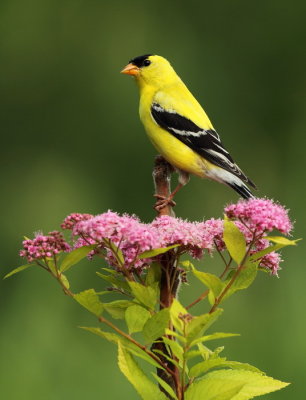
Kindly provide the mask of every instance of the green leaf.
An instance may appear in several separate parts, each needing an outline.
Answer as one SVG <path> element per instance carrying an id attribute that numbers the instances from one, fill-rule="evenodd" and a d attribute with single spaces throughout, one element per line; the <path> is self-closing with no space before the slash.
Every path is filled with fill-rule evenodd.
<path id="1" fill-rule="evenodd" d="M 65 288 L 69 289 L 70 288 L 70 284 L 67 278 L 64 274 L 60 274 L 60 279 Z"/>
<path id="2" fill-rule="evenodd" d="M 172 330 L 167 328 L 165 331 L 165 334 L 168 335 L 172 336 L 177 338 L 181 343 L 186 344 L 187 341 L 185 337 Z"/>
<path id="3" fill-rule="evenodd" d="M 258 260 L 268 254 L 272 252 L 277 251 L 289 245 L 296 245 L 299 240 L 302 240 L 300 239 L 294 240 L 290 240 L 284 237 L 272 237 L 268 236 L 263 238 L 273 242 L 277 244 L 267 247 L 267 248 L 257 252 L 257 253 L 252 254 L 249 258 L 250 261 Z"/>
<path id="4" fill-rule="evenodd" d="M 165 308 L 155 314 L 149 319 L 148 319 L 143 328 L 143 334 L 147 342 L 150 343 L 165 334 L 165 331 L 169 324 L 170 317 L 170 313 L 169 308 Z"/>
<path id="5" fill-rule="evenodd" d="M 277 244 L 280 244 L 284 246 L 293 245 L 297 245 L 297 242 L 303 239 L 289 240 L 288 238 L 280 236 L 267 236 L 262 239 L 266 239 Z"/>
<path id="6" fill-rule="evenodd" d="M 220 366 L 224 365 L 223 364 L 226 360 L 226 358 L 218 358 L 214 359 L 209 359 L 196 364 L 190 369 L 189 376 L 192 378 L 198 377 L 199 375 L 203 374 L 209 370 L 210 369 Z"/>
<path id="7" fill-rule="evenodd" d="M 79 327 L 82 329 L 90 332 L 107 340 L 113 343 L 117 344 L 119 340 L 120 341 L 121 341 L 121 337 L 116 334 L 108 332 L 103 331 L 99 328 L 93 327 Z"/>
<path id="8" fill-rule="evenodd" d="M 207 297 L 210 304 L 210 305 L 214 305 L 216 299 L 212 291 L 210 289 Z"/>
<path id="9" fill-rule="evenodd" d="M 100 301 L 99 297 L 95 291 L 94 289 L 89 289 L 84 291 L 83 291 L 73 296 L 75 300 L 85 308 L 97 316 L 100 316 L 103 310 L 103 305 Z"/>
<path id="10" fill-rule="evenodd" d="M 124 319 L 125 315 L 126 309 L 135 304 L 131 301 L 127 300 L 118 300 L 111 302 L 107 303 L 103 303 L 103 306 L 106 311 L 115 319 Z"/>
<path id="11" fill-rule="evenodd" d="M 99 272 L 96 272 L 97 275 L 101 278 L 107 282 L 112 284 L 114 287 L 123 289 L 124 290 L 128 292 L 130 292 L 130 288 L 127 282 L 126 282 L 121 279 L 120 279 L 112 274 L 110 275 L 106 275 Z"/>
<path id="12" fill-rule="evenodd" d="M 180 368 L 180 366 L 178 362 L 172 358 L 167 354 L 166 355 L 163 351 L 156 349 L 154 349 L 153 352 L 157 354 L 160 354 L 161 355 L 171 363 L 176 366 L 178 367 L 176 368 Z"/>
<path id="13" fill-rule="evenodd" d="M 96 292 L 99 296 L 112 294 L 114 292 L 110 291 L 106 290 L 107 291 L 102 291 Z"/>
<path id="14" fill-rule="evenodd" d="M 188 312 L 175 297 L 170 308 L 170 311 L 171 321 L 175 328 L 182 334 L 183 334 L 184 328 L 184 324 L 181 318 L 179 317 L 182 315 L 186 315 L 189 313 Z"/>
<path id="15" fill-rule="evenodd" d="M 121 342 L 131 353 L 140 358 L 144 360 L 155 367 L 155 368 L 159 368 L 162 369 L 162 366 L 159 364 L 144 351 L 134 344 L 128 340 L 116 334 L 108 332 L 103 331 L 99 328 L 91 327 L 80 327 L 80 328 L 88 331 L 113 343 L 118 344 L 118 342 Z"/>
<path id="16" fill-rule="evenodd" d="M 158 303 L 159 305 L 160 293 L 160 281 L 152 283 L 150 286 L 146 286 L 149 287 L 150 287 L 152 291 L 152 296 L 153 298 L 153 293 L 154 291 L 155 300 L 155 304 Z"/>
<path id="17" fill-rule="evenodd" d="M 231 295 L 237 291 L 240 290 L 246 289 L 252 284 L 256 277 L 257 276 L 258 268 L 257 269 L 258 262 L 252 262 L 248 260 L 245 264 L 243 268 L 240 272 L 236 279 L 223 298 L 222 301 L 226 299 Z M 232 275 L 236 272 L 232 270 L 224 284 L 228 284 L 231 279 Z"/>
<path id="18" fill-rule="evenodd" d="M 203 362 L 219 359 L 220 359 L 219 355 L 225 347 L 219 347 L 213 351 L 212 351 L 201 343 L 197 343 L 199 344 L 197 346 L 199 350 L 194 350 L 188 351 L 186 355 L 186 359 L 189 360 L 196 357 L 201 356 L 204 361 Z M 195 365 L 201 364 L 201 362 L 200 361 L 199 363 Z M 226 360 L 226 358 L 223 359 Z"/>
<path id="19" fill-rule="evenodd" d="M 249 256 L 248 260 L 251 261 L 256 261 L 260 259 L 266 255 L 272 252 L 277 251 L 284 247 L 284 245 L 276 244 L 277 245 L 270 246 Z"/>
<path id="20" fill-rule="evenodd" d="M 150 312 L 146 309 L 145 308 L 138 305 L 133 305 L 129 307 L 128 307 L 125 312 L 125 319 L 128 327 L 129 333 L 130 335 L 131 333 L 143 331 L 142 330 L 144 326 L 147 321 L 151 316 Z"/>
<path id="21" fill-rule="evenodd" d="M 158 386 L 154 384 L 140 368 L 137 363 L 127 349 L 118 342 L 118 364 L 121 371 L 126 377 L 129 381 L 134 387 L 143 400 L 168 400 L 164 393 L 159 390 Z"/>
<path id="22" fill-rule="evenodd" d="M 186 360 L 189 360 L 195 357 L 202 356 L 202 351 L 198 350 L 190 350 L 192 351 L 188 351 L 185 356 Z"/>
<path id="23" fill-rule="evenodd" d="M 250 261 L 258 260 L 268 254 L 272 252 L 280 250 L 280 249 L 289 245 L 296 245 L 298 241 L 302 240 L 303 239 L 291 240 L 290 240 L 284 237 L 279 237 L 267 236 L 263 238 L 266 239 L 277 244 L 267 247 L 267 248 L 257 252 L 257 253 L 252 254 L 249 258 Z"/>
<path id="24" fill-rule="evenodd" d="M 236 394 L 238 394 L 243 387 L 243 384 L 237 384 L 233 383 L 232 385 L 223 386 L 219 383 L 217 384 L 213 382 L 206 382 L 202 384 L 203 388 L 198 384 L 201 382 L 196 382 L 191 384 L 187 390 L 185 394 L 185 400 L 203 400 L 203 393 L 205 393 L 205 400 L 234 400 Z"/>
<path id="25" fill-rule="evenodd" d="M 5 279 L 9 277 L 26 269 L 32 266 L 34 266 L 34 264 L 27 264 L 20 266 L 11 271 L 7 274 L 5 275 L 3 279 Z"/>
<path id="26" fill-rule="evenodd" d="M 151 373 L 157 381 L 162 388 L 170 395 L 172 399 L 177 400 L 179 400 L 178 399 L 174 391 L 170 385 L 162 379 L 156 374 L 152 372 Z"/>
<path id="27" fill-rule="evenodd" d="M 220 278 L 219 278 L 215 275 L 196 270 L 197 269 L 193 268 L 192 272 L 196 278 L 198 278 L 204 285 L 210 289 L 213 294 L 214 298 L 213 300 L 212 298 L 212 303 L 214 303 L 214 299 L 218 297 L 222 291 L 224 287 L 224 282 L 222 282 Z"/>
<path id="28" fill-rule="evenodd" d="M 55 262 L 53 257 L 46 257 L 46 264 L 47 266 L 51 271 L 54 276 L 57 277 L 58 272 L 56 266 L 55 267 Z"/>
<path id="29" fill-rule="evenodd" d="M 151 309 L 155 309 L 154 308 L 157 302 L 157 293 L 155 289 L 151 286 L 145 286 L 137 282 L 135 282 L 129 281 L 128 283 L 133 294 L 138 301 L 146 306 Z"/>
<path id="30" fill-rule="evenodd" d="M 209 313 L 201 315 L 201 316 L 194 317 L 191 321 L 186 327 L 186 333 L 187 343 L 190 344 L 196 339 L 214 323 L 223 311 L 222 309 L 217 309 L 217 310 L 210 314 Z"/>
<path id="31" fill-rule="evenodd" d="M 167 247 L 154 249 L 146 251 L 142 253 L 138 256 L 139 259 L 150 258 L 154 257 L 161 254 L 165 253 L 171 249 L 175 248 L 179 246 L 180 246 L 180 244 L 176 244 Z"/>
<path id="32" fill-rule="evenodd" d="M 160 282 L 161 274 L 161 266 L 159 263 L 155 262 L 153 262 L 148 269 L 148 271 L 146 277 L 146 285 L 149 286 L 157 282 L 159 283 Z"/>
<path id="33" fill-rule="evenodd" d="M 224 222 L 224 226 L 223 239 L 225 243 L 227 249 L 230 255 L 239 266 L 245 256 L 246 252 L 246 243 L 245 238 L 243 234 L 235 224 L 226 217 L 225 216 Z"/>
<path id="34" fill-rule="evenodd" d="M 224 346 L 221 346 L 217 347 L 212 353 L 211 351 L 210 357 L 212 358 L 216 358 L 214 359 L 218 358 L 220 353 L 224 350 Z"/>
<path id="35" fill-rule="evenodd" d="M 223 333 L 219 332 L 221 333 L 215 333 L 213 334 L 200 337 L 192 341 L 189 345 L 190 348 L 199 343 L 205 342 L 207 341 L 230 337 L 236 336 L 240 336 L 240 334 L 228 333 Z"/>
<path id="36" fill-rule="evenodd" d="M 194 268 L 193 264 L 188 260 L 183 260 L 185 261 L 180 261 L 179 264 L 183 266 L 182 267 L 188 271 L 189 271 Z"/>
<path id="37" fill-rule="evenodd" d="M 202 378 L 196 381 L 187 389 L 185 399 L 188 400 L 199 400 L 203 398 L 203 393 L 205 393 L 205 400 L 247 400 L 257 396 L 263 395 L 286 387 L 289 384 L 274 379 L 261 374 L 260 373 L 247 370 L 220 370 L 211 372 L 207 374 Z"/>
<path id="38" fill-rule="evenodd" d="M 164 369 L 162 366 L 144 351 L 132 343 L 126 340 L 122 340 L 120 341 L 124 344 L 125 348 L 129 350 L 131 354 L 135 355 L 135 356 L 144 360 L 155 367 L 155 368 Z"/>
<path id="39" fill-rule="evenodd" d="M 199 363 L 193 366 L 190 370 L 189 377 L 194 378 L 205 373 L 209 370 L 217 367 L 220 368 L 240 369 L 247 370 L 259 373 L 263 373 L 260 370 L 255 367 L 250 365 L 251 364 L 237 362 L 233 361 L 227 361 L 226 358 L 222 358 L 218 357 L 219 358 L 213 358 Z"/>
<path id="40" fill-rule="evenodd" d="M 163 342 L 170 347 L 171 350 L 173 355 L 180 361 L 180 364 L 182 364 L 184 357 L 184 351 L 182 346 L 176 341 L 175 341 L 163 336 Z"/>
<path id="41" fill-rule="evenodd" d="M 214 357 L 214 353 L 215 354 L 217 353 L 212 351 L 202 343 L 198 343 L 197 346 L 200 353 L 199 355 L 205 360 L 209 359 L 210 357 Z"/>
<path id="42" fill-rule="evenodd" d="M 259 373 L 264 375 L 266 374 L 257 368 L 247 363 L 243 363 L 234 361 L 226 361 L 224 364 L 224 366 L 232 369 L 239 369 L 251 371 Z"/>
<path id="43" fill-rule="evenodd" d="M 101 269 L 106 272 L 107 272 L 112 275 L 116 275 L 119 273 L 115 270 L 110 268 L 102 267 Z"/>
<path id="44" fill-rule="evenodd" d="M 97 245 L 90 245 L 86 246 L 80 247 L 74 250 L 73 250 L 65 256 L 61 263 L 59 268 L 60 272 L 64 272 L 71 268 L 72 266 L 76 264 L 88 255 L 96 246 Z"/>

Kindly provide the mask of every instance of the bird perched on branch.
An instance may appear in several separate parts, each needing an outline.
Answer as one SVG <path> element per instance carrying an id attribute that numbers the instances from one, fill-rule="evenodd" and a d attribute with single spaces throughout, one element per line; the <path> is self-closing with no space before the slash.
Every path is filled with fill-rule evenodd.
<path id="1" fill-rule="evenodd" d="M 246 184 L 256 188 L 255 184 L 244 174 L 224 147 L 219 136 L 202 107 L 193 96 L 167 60 L 161 56 L 148 54 L 131 59 L 128 64 L 121 72 L 135 77 L 140 90 L 140 104 L 139 108 L 140 118 L 152 143 L 160 153 L 179 173 L 179 184 L 167 199 L 160 196 L 159 206 L 163 207 L 171 202 L 178 190 L 188 182 L 190 174 L 208 178 L 230 186 L 244 198 L 254 197 Z"/>

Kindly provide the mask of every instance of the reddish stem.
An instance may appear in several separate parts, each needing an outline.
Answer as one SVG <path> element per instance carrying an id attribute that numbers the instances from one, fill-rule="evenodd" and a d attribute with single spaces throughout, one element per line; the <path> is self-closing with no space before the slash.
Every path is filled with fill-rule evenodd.
<path id="1" fill-rule="evenodd" d="M 175 249 L 164 254 L 161 258 L 162 271 L 160 285 L 160 309 L 170 307 L 176 295 L 179 282 L 179 277 L 177 273 L 176 256 L 176 251 Z M 156 156 L 153 174 L 155 189 L 155 194 L 168 198 L 171 193 L 171 174 L 173 170 L 172 166 L 161 156 Z M 180 381 L 179 369 L 160 354 L 159 356 L 162 363 L 167 365 L 173 372 L 172 376 L 167 375 L 162 369 L 158 369 L 157 374 L 175 390 L 179 400 L 183 400 L 183 394 Z M 157 211 L 158 217 L 165 215 L 174 216 L 174 213 L 170 204 L 168 204 L 164 207 Z M 166 346 L 160 342 L 153 345 L 152 349 L 158 350 L 173 358 L 173 354 L 167 354 Z M 167 397 L 171 398 L 167 392 L 160 386 L 160 390 L 164 392 Z"/>
<path id="2" fill-rule="evenodd" d="M 156 156 L 153 172 L 153 177 L 155 188 L 155 194 L 160 195 L 166 198 L 170 197 L 171 191 L 171 174 L 173 171 L 173 167 L 161 156 Z M 158 217 L 163 215 L 167 215 L 174 216 L 173 210 L 170 204 L 168 204 L 161 209 L 157 211 Z"/>

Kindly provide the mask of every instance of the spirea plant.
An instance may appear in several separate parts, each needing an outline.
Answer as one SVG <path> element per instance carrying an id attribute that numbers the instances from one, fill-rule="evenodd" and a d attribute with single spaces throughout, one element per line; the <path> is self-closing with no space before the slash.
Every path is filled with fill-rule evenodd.
<path id="1" fill-rule="evenodd" d="M 201 400 L 245 400 L 284 388 L 288 384 L 272 378 L 252 365 L 227 359 L 223 354 L 223 347 L 213 347 L 214 340 L 237 336 L 233 333 L 215 332 L 212 326 L 222 314 L 227 299 L 238 291 L 246 289 L 252 284 L 259 272 L 265 272 L 272 277 L 279 274 L 281 257 L 277 251 L 286 246 L 296 245 L 296 240 L 287 239 L 292 229 L 292 224 L 284 207 L 268 199 L 256 199 L 242 200 L 224 207 L 224 219 L 210 219 L 199 222 L 190 222 L 161 213 L 150 223 L 142 223 L 137 216 L 123 215 L 110 211 L 96 215 L 74 213 L 65 218 L 61 226 L 62 230 L 70 232 L 68 243 L 61 232 L 55 230 L 47 235 L 40 233 L 31 239 L 25 238 L 20 255 L 28 261 L 5 276 L 8 277 L 27 268 L 42 268 L 57 281 L 63 291 L 93 315 L 93 326 L 82 328 L 118 346 L 118 366 L 143 400 Z M 91 288 L 75 293 L 69 284 L 69 270 L 86 257 L 97 263 L 102 290 L 98 291 Z M 205 272 L 205 259 L 216 253 L 224 267 L 221 275 Z M 179 299 L 179 291 L 190 290 L 195 295 L 192 304 L 182 304 Z M 195 277 L 203 287 L 200 293 L 195 294 L 192 285 L 185 285 L 190 275 Z M 196 303 L 201 303 L 202 314 L 194 315 L 192 311 Z M 117 327 L 116 320 L 125 320 L 125 329 Z M 117 300 L 108 301 L 108 293 L 116 294 Z M 143 363 L 149 364 L 151 372 L 143 372 Z M 199 267 L 193 266 L 192 259 L 200 260 Z M 281 232 L 281 236 L 271 233 L 275 231 Z"/>

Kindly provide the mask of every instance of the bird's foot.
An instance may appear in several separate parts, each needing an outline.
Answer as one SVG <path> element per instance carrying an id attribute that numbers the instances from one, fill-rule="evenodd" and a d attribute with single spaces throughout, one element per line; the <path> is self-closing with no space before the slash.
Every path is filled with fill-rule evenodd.
<path id="1" fill-rule="evenodd" d="M 153 208 L 158 212 L 159 212 L 164 208 L 169 205 L 169 206 L 173 207 L 177 204 L 173 201 L 173 196 L 171 196 L 167 197 L 162 195 L 156 194 L 152 195 L 158 199 L 155 204 Z"/>

